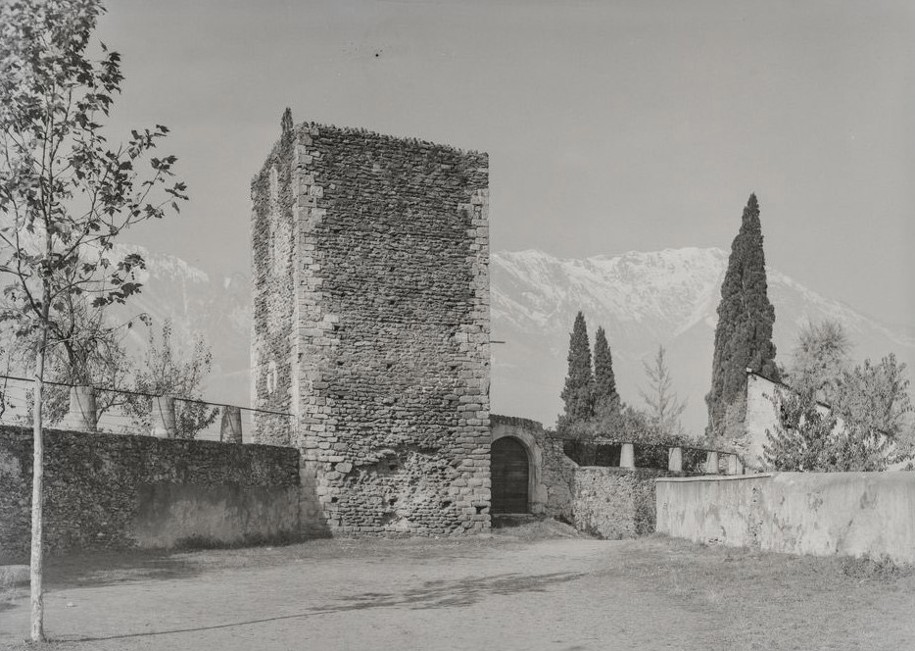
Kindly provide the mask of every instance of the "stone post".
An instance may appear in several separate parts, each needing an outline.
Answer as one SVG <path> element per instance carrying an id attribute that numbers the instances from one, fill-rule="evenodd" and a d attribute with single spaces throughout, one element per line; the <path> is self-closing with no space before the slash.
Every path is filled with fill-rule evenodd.
<path id="1" fill-rule="evenodd" d="M 709 451 L 707 454 L 706 466 L 705 470 L 706 474 L 718 474 L 718 455 L 717 451 Z"/>
<path id="2" fill-rule="evenodd" d="M 82 385 L 78 386 L 71 386 L 69 398 L 69 412 L 61 422 L 60 427 L 67 430 L 83 432 L 95 432 L 97 428 L 97 418 L 95 388 L 90 386 Z"/>
<path id="3" fill-rule="evenodd" d="M 242 443 L 242 428 L 240 407 L 235 406 L 227 406 L 223 406 L 223 410 L 220 429 L 220 440 L 226 442 L 240 444 Z"/>
<path id="4" fill-rule="evenodd" d="M 743 474 L 743 467 L 738 455 L 734 454 L 730 454 L 728 458 L 728 475 L 739 475 Z"/>
<path id="5" fill-rule="evenodd" d="M 152 435 L 159 438 L 174 439 L 177 435 L 177 430 L 174 398 L 169 396 L 158 396 L 153 398 L 152 420 L 153 426 Z"/>
<path id="6" fill-rule="evenodd" d="M 633 469 L 635 468 L 634 452 L 634 447 L 632 443 L 621 443 L 620 464 L 620 468 Z"/>
<path id="7" fill-rule="evenodd" d="M 672 472 L 682 472 L 682 447 L 671 447 L 669 450 L 669 457 L 668 470 Z"/>

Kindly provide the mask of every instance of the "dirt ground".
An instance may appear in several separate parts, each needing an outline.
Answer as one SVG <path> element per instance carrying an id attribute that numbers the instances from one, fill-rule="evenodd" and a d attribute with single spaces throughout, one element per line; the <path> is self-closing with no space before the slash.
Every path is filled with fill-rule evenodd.
<path id="1" fill-rule="evenodd" d="M 563 649 L 915 649 L 915 573 L 858 561 L 790 556 L 695 545 L 658 536 L 627 541 L 601 541 L 578 537 L 560 525 L 542 525 L 464 539 L 324 540 L 285 547 L 184 552 L 86 555 L 50 562 L 46 606 L 46 631 L 55 642 L 37 647 L 21 643 L 28 632 L 27 587 L 20 587 L 0 599 L 0 648 L 69 650 L 200 649 Z"/>

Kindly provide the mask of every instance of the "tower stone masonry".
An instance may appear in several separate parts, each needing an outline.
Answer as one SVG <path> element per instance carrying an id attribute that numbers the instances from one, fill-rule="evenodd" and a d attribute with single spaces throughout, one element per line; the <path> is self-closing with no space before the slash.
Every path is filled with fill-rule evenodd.
<path id="1" fill-rule="evenodd" d="M 295 419 L 260 413 L 255 429 L 256 442 L 296 446 L 301 452 L 302 480 L 312 498 L 303 498 L 302 517 L 316 531 L 347 534 L 417 533 L 430 535 L 486 530 L 490 527 L 489 396 L 490 360 L 488 200 L 488 155 L 360 130 L 307 123 L 294 126 L 287 110 L 281 136 L 252 184 L 252 223 L 254 306 L 252 403 L 260 409 L 294 413 Z"/>

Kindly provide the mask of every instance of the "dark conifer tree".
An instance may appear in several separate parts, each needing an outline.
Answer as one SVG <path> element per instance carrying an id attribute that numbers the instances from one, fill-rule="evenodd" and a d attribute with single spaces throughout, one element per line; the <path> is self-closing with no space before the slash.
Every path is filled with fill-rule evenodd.
<path id="1" fill-rule="evenodd" d="M 727 270 L 722 286 L 715 337 L 711 390 L 706 397 L 709 414 L 708 435 L 719 442 L 729 441 L 739 435 L 736 429 L 743 421 L 745 406 L 746 372 L 747 368 L 774 380 L 778 380 L 778 370 L 774 360 L 776 351 L 771 339 L 775 317 L 774 309 L 767 296 L 767 285 L 759 209 L 755 194 L 751 194 L 743 213 L 741 227 L 733 242 Z"/>
<path id="2" fill-rule="evenodd" d="M 568 356 L 568 373 L 561 396 L 564 403 L 564 419 L 567 424 L 585 421 L 591 418 L 594 412 L 593 394 L 594 390 L 594 379 L 591 362 L 591 354 L 585 319 L 581 311 L 578 311 L 570 337 L 570 344 Z"/>
<path id="3" fill-rule="evenodd" d="M 604 328 L 598 327 L 595 338 L 594 355 L 594 408 L 610 408 L 614 405 L 618 405 L 619 400 L 612 363 L 612 356 Z"/>

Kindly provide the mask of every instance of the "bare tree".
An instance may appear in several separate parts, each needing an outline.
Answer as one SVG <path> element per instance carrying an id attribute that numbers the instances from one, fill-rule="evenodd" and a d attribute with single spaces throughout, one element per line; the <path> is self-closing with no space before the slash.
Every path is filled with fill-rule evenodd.
<path id="1" fill-rule="evenodd" d="M 683 433 L 681 418 L 686 406 L 686 401 L 681 401 L 673 390 L 671 375 L 665 359 L 666 350 L 660 345 L 652 364 L 643 361 L 643 366 L 649 382 L 648 390 L 641 390 L 640 395 L 648 407 L 647 414 L 650 424 L 656 428 L 663 437 L 670 438 L 681 437 Z"/>

